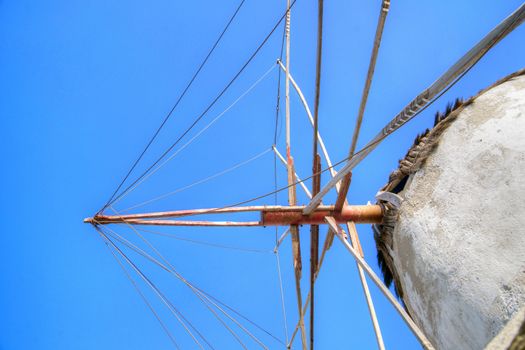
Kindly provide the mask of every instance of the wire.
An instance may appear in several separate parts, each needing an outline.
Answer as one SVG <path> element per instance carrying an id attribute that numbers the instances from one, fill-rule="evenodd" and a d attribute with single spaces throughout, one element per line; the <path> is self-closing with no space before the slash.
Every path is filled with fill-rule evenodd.
<path id="1" fill-rule="evenodd" d="M 281 17 L 272 29 L 240 69 L 205 109 L 166 151 L 150 166 L 130 185 L 124 191 L 124 192 L 139 181 L 169 153 L 185 136 L 207 113 L 233 84 L 260 51 L 275 31 L 293 5 L 295 4 L 296 0 L 294 0 L 291 5 Z M 103 208 L 100 212 L 101 212 L 114 202 L 120 195 L 110 200 Z"/>
<path id="2" fill-rule="evenodd" d="M 235 333 L 217 314 L 203 299 L 198 293 L 196 293 L 192 285 L 177 272 L 169 262 L 170 268 L 169 268 L 162 264 L 157 260 L 143 250 L 139 248 L 132 243 L 125 239 L 114 231 L 108 228 L 114 234 L 110 235 L 119 241 L 126 246 L 162 268 L 169 273 L 173 275 L 178 279 L 188 286 L 192 291 L 199 299 L 208 309 L 221 323 L 224 327 L 228 329 L 239 343 L 246 349 L 246 348 L 240 339 Z M 159 255 L 161 258 L 163 257 Z"/>
<path id="3" fill-rule="evenodd" d="M 267 154 L 268 152 L 272 151 L 272 147 L 264 151 L 257 154 L 253 156 L 248 159 L 238 163 L 228 168 L 209 176 L 182 187 L 149 200 L 140 203 L 122 210 L 120 210 L 121 213 L 129 211 L 165 198 L 189 189 L 197 185 L 205 183 L 211 180 L 226 174 L 252 162 Z"/>
<path id="4" fill-rule="evenodd" d="M 155 253 L 160 258 L 169 266 L 171 270 L 176 276 L 180 280 L 190 288 L 193 292 L 208 308 L 217 318 L 234 337 L 239 343 L 243 348 L 247 349 L 246 347 L 238 336 L 216 313 L 216 312 L 207 305 L 202 298 L 202 294 L 188 281 L 179 273 L 175 269 L 171 263 L 157 250 L 153 244 L 148 241 L 144 236 L 140 234 L 134 226 L 130 224 L 125 220 L 123 220 L 136 234 L 139 238 L 149 246 Z M 204 296 L 209 302 L 210 302 L 227 317 L 237 325 L 242 330 L 256 342 L 265 349 L 268 349 L 262 342 L 244 327 L 234 318 L 224 311 L 224 310 Z M 111 207 L 112 210 L 118 215 L 120 215 L 115 209 Z"/>
<path id="5" fill-rule="evenodd" d="M 178 237 L 172 234 L 155 231 L 138 228 L 135 228 L 139 231 L 169 237 L 178 240 L 208 246 L 218 248 L 233 250 L 246 252 L 259 253 L 272 253 L 272 250 L 265 250 L 245 248 L 232 246 L 223 245 L 209 242 Z"/>
<path id="6" fill-rule="evenodd" d="M 147 144 L 126 175 L 111 196 L 104 206 L 99 212 L 102 212 L 109 204 L 133 171 L 149 148 L 171 116 L 197 77 L 218 45 L 224 35 L 243 5 L 246 0 L 242 0 L 238 6 L 219 36 L 198 68 L 183 91 L 179 96 L 173 107 L 165 117 L 161 124 Z"/>
<path id="7" fill-rule="evenodd" d="M 198 341 L 193 334 L 187 327 L 185 323 L 179 318 L 180 311 L 175 308 L 172 304 L 167 302 L 167 298 L 160 291 L 150 279 L 137 267 L 117 245 L 99 229 L 98 231 L 104 239 L 112 245 L 112 246 L 126 261 L 136 272 L 155 292 L 161 299 L 183 327 L 197 345 L 202 349 L 203 349 L 202 345 Z"/>
<path id="8" fill-rule="evenodd" d="M 107 241 L 103 240 L 106 246 L 128 279 L 132 284 L 134 288 L 148 307 L 158 321 L 161 325 L 161 326 L 168 336 L 177 349 L 180 349 L 179 345 L 176 342 L 173 336 L 167 327 L 153 307 L 142 292 L 135 281 L 133 279 L 115 253 L 111 248 Z M 101 228 L 95 228 L 98 230 Z"/>
<path id="9" fill-rule="evenodd" d="M 359 135 L 366 105 L 375 69 L 379 49 L 381 42 L 384 27 L 390 4 L 390 0 L 383 0 L 382 3 L 379 17 L 376 29 L 376 33 L 374 38 L 373 47 L 369 63 L 365 84 L 363 88 L 362 95 L 355 126 L 349 151 L 349 155 L 352 156 L 356 148 Z"/>
<path id="10" fill-rule="evenodd" d="M 141 184 L 149 178 L 158 171 L 181 152 L 190 145 L 207 130 L 226 114 L 230 110 L 239 102 L 259 84 L 275 67 L 273 64 L 269 69 L 235 100 L 225 109 L 220 113 L 198 132 L 188 141 L 163 162 L 154 169 L 139 181 L 132 186 L 121 193 L 121 195 L 113 201 L 112 205 L 113 205 L 120 201 L 129 194 Z"/>
<path id="11" fill-rule="evenodd" d="M 138 236 L 158 254 L 170 267 L 166 266 L 146 252 L 129 241 L 114 231 L 107 227 L 108 234 L 135 252 L 174 276 L 190 288 L 207 307 L 207 305 L 202 298 L 206 299 L 221 311 L 225 315 L 233 321 L 239 326 L 249 335 L 251 334 L 226 312 L 211 301 L 210 298 L 221 304 L 240 316 L 255 326 L 271 336 L 282 344 L 285 344 L 283 342 L 266 330 L 238 312 L 233 308 L 222 302 L 215 297 L 206 292 L 192 283 L 175 270 L 173 266 L 165 258 L 164 259 L 152 244 L 139 234 Z M 136 229 L 132 225 L 128 225 L 133 229 L 136 233 Z M 214 313 L 217 318 L 218 316 Z"/>

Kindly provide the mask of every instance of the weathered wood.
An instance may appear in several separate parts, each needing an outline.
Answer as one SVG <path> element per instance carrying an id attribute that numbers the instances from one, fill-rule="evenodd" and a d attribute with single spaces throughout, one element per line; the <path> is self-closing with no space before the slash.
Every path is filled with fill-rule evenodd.
<path id="1" fill-rule="evenodd" d="M 319 225 L 311 225 L 310 230 L 311 235 L 310 250 L 310 292 L 311 296 L 310 303 L 310 350 L 313 350 L 314 336 L 314 311 L 315 303 L 314 305 L 315 297 L 315 281 L 317 273 L 319 248 Z M 314 161 L 314 165 L 312 170 L 314 175 L 313 179 L 312 192 L 315 195 L 320 189 L 321 176 L 320 172 L 321 168 L 321 160 L 319 155 L 315 153 Z"/>
<path id="2" fill-rule="evenodd" d="M 494 46 L 525 21 L 525 4 L 523 4 L 491 31 L 433 83 L 416 97 L 402 110 L 372 139 L 363 147 L 362 151 L 357 153 L 351 158 L 347 162 L 335 177 L 326 184 L 317 195 L 313 197 L 309 204 L 305 207 L 304 214 L 310 214 L 320 204 L 324 196 L 348 173 L 379 145 L 382 140 L 404 125 L 409 121 L 431 102 L 435 97 L 451 85 L 472 67 Z"/>
<path id="3" fill-rule="evenodd" d="M 342 210 L 344 205 L 346 201 L 346 198 L 351 182 L 352 173 L 350 171 L 343 179 L 338 190 L 338 196 L 335 205 L 335 211 L 339 211 Z"/>
<path id="4" fill-rule="evenodd" d="M 351 221 L 358 223 L 380 223 L 382 219 L 382 211 L 380 206 L 376 205 L 345 205 L 341 211 L 335 211 L 334 206 L 320 206 L 311 216 L 306 216 L 301 213 L 305 206 L 257 206 L 201 209 L 174 211 L 119 215 L 98 215 L 94 217 L 84 219 L 84 223 L 94 223 L 95 221 L 101 224 L 132 222 L 155 222 L 159 224 L 167 223 L 188 222 L 212 223 L 210 226 L 215 222 L 221 223 L 226 222 L 234 222 L 236 221 L 188 221 L 164 220 L 154 220 L 157 219 L 162 219 L 212 214 L 222 214 L 246 212 L 256 212 L 261 214 L 261 221 L 236 222 L 240 225 L 248 223 L 248 226 L 271 226 L 275 225 L 279 226 L 313 224 L 324 224 L 324 216 L 333 216 L 338 222 Z M 216 226 L 224 226 L 220 224 Z"/>
<path id="5" fill-rule="evenodd" d="M 363 269 L 377 286 L 400 315 L 407 325 L 418 339 L 423 347 L 428 350 L 434 349 L 434 347 L 416 324 L 397 300 L 374 272 L 371 267 L 367 264 L 357 251 L 353 248 L 348 240 L 344 238 L 342 230 L 333 217 L 327 217 L 326 220 L 332 230 L 334 231 L 345 247 L 352 255 L 356 261 Z"/>

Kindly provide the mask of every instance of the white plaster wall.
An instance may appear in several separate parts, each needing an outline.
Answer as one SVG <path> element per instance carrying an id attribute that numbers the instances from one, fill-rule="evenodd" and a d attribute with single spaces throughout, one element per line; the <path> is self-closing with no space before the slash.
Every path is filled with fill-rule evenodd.
<path id="1" fill-rule="evenodd" d="M 483 349 L 525 301 L 525 75 L 491 89 L 476 99 L 444 133 L 436 150 L 427 161 L 426 166 L 414 175 L 405 190 L 405 200 L 400 209 L 400 217 L 394 233 L 394 260 L 402 282 L 409 311 L 438 349 Z"/>

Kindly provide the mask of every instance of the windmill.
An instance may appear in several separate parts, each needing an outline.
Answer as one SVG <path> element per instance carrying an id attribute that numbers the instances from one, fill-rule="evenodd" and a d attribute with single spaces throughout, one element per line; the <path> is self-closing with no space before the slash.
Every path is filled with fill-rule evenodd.
<path id="1" fill-rule="evenodd" d="M 314 328 L 315 282 L 324 258 L 333 238 L 337 237 L 356 260 L 361 281 L 367 301 L 379 348 L 384 348 L 383 340 L 364 274 L 368 275 L 392 304 L 425 348 L 432 349 L 432 344 L 363 258 L 355 223 L 380 224 L 383 219 L 384 209 L 379 205 L 349 205 L 346 199 L 351 180 L 351 170 L 386 138 L 426 108 L 468 72 L 486 52 L 522 23 L 525 18 L 525 5 L 523 5 L 491 31 L 430 86 L 417 96 L 401 111 L 371 140 L 360 150 L 356 152 L 357 141 L 373 76 L 383 30 L 390 3 L 384 0 L 381 8 L 370 62 L 355 129 L 347 158 L 333 164 L 318 130 L 318 115 L 319 91 L 321 76 L 323 3 L 319 1 L 316 83 L 316 95 L 313 114 L 302 96 L 304 105 L 313 127 L 313 156 L 312 175 L 301 180 L 295 172 L 290 137 L 290 84 L 303 96 L 290 71 L 290 15 L 294 2 L 288 1 L 287 10 L 273 29 L 232 81 L 239 75 L 283 20 L 286 24 L 286 58 L 284 63 L 278 60 L 277 64 L 285 74 L 286 124 L 286 156 L 282 156 L 274 145 L 273 152 L 286 164 L 288 186 L 275 190 L 288 192 L 288 206 L 267 205 L 261 206 L 247 206 L 253 199 L 222 207 L 132 214 L 123 214 L 115 210 L 112 205 L 136 187 L 143 179 L 156 170 L 173 146 L 141 176 L 127 188 L 121 188 L 166 121 L 162 124 L 128 174 L 105 205 L 97 214 L 84 220 L 94 226 L 104 239 L 118 254 L 122 252 L 108 236 L 107 225 L 148 226 L 196 226 L 215 227 L 258 226 L 287 226 L 286 234 L 291 236 L 292 244 L 297 302 L 299 320 L 287 345 L 291 348 L 296 334 L 300 334 L 302 349 L 313 348 Z M 310 225 L 310 247 L 310 293 L 303 304 L 301 288 L 302 265 L 299 229 L 300 225 Z M 227 215 L 236 213 L 257 213 L 261 219 L 254 221 L 219 221 L 191 220 L 196 215 Z M 296 193 L 299 184 L 311 199 L 307 206 L 297 206 Z M 319 257 L 319 225 L 328 225 L 329 232 Z M 334 205 L 322 205 L 323 197 L 335 187 L 338 195 Z M 304 322 L 308 307 L 310 311 L 310 332 L 308 341 Z M 321 189 L 320 174 L 330 174 L 330 181 Z M 201 298 L 206 299 L 206 294 L 188 282 L 188 286 Z M 306 179 L 313 179 L 313 187 L 310 192 L 304 185 Z M 161 267 L 172 273 L 177 274 L 165 260 Z M 327 166 L 322 168 L 318 147 Z M 261 195 L 257 199 L 271 196 L 273 192 Z M 337 173 L 334 168 L 338 165 L 344 165 Z M 238 11 L 239 7 L 224 30 L 226 30 Z M 114 212 L 106 214 L 107 209 Z M 221 40 L 221 35 L 215 45 Z M 345 231 L 341 225 L 346 225 Z M 207 57 L 201 66 L 206 63 Z"/>

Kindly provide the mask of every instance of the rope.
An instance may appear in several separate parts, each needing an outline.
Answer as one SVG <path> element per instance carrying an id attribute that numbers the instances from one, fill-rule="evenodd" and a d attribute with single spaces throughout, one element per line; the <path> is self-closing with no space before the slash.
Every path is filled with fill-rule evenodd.
<path id="1" fill-rule="evenodd" d="M 190 283 L 171 266 L 169 268 L 162 264 L 156 259 L 121 236 L 111 229 L 107 229 L 113 232 L 113 235 L 116 235 L 116 239 L 129 248 L 136 252 L 174 276 L 190 288 L 192 291 L 199 299 L 208 309 L 221 323 L 234 337 L 240 343 L 243 348 L 247 349 L 238 336 L 217 314 L 204 300 L 200 294 L 196 292 L 194 286 Z M 150 244 L 150 248 L 152 247 Z M 151 249 L 155 249 L 154 247 Z"/>
<path id="2" fill-rule="evenodd" d="M 131 174 L 149 148 L 171 116 L 199 74 L 226 32 L 229 27 L 240 10 L 245 1 L 246 0 L 241 0 L 234 13 L 230 18 L 230 19 L 213 45 L 204 59 L 201 63 L 196 71 L 183 91 L 179 96 L 173 107 L 165 117 L 161 124 L 145 147 L 128 172 L 111 196 L 104 206 L 100 211 L 101 212 L 107 207 L 114 197 Z"/>
<path id="3" fill-rule="evenodd" d="M 303 214 L 308 215 L 318 206 L 324 196 L 345 176 L 371 152 L 375 149 L 380 142 L 418 115 L 432 104 L 453 86 L 472 69 L 487 52 L 525 20 L 525 4 L 522 4 L 518 9 L 503 21 L 490 32 L 429 87 L 422 92 L 414 99 L 385 126 L 363 149 L 367 151 L 355 155 L 349 159 L 347 163 L 321 190 L 310 202 L 307 207 L 303 210 Z"/>
<path id="4" fill-rule="evenodd" d="M 192 123 L 172 145 L 151 165 L 131 184 L 123 191 L 123 193 L 139 181 L 165 157 L 193 128 L 207 113 L 226 92 L 233 84 L 260 51 L 275 31 L 279 25 L 286 16 L 290 9 L 288 9 L 281 17 L 269 33 L 263 40 L 239 70 L 220 92 L 204 110 Z M 104 207 L 101 211 L 108 207 L 110 205 L 114 203 L 116 199 L 120 197 L 120 194 L 107 204 Z M 295 4 L 296 0 L 294 0 L 290 7 L 290 8 Z"/>
<path id="5" fill-rule="evenodd" d="M 275 251 L 277 269 L 279 284 L 280 293 L 282 310 L 283 315 L 284 325 L 286 344 L 284 344 L 284 345 L 288 344 L 289 334 L 288 336 L 287 317 L 285 305 L 284 289 L 283 286 L 281 269 L 280 262 L 280 256 L 277 248 Z"/>
<path id="6" fill-rule="evenodd" d="M 123 191 L 121 195 L 112 202 L 112 205 L 115 204 L 121 200 L 154 174 L 174 158 L 183 150 L 190 145 L 201 135 L 220 119 L 232 108 L 240 101 L 258 85 L 275 67 L 275 65 L 273 65 L 257 80 L 242 94 L 231 104 L 224 110 L 220 113 L 186 143 L 178 149 L 169 157 L 152 171 L 130 187 L 124 191 Z"/>
<path id="7" fill-rule="evenodd" d="M 149 302 L 138 286 L 119 259 L 106 240 L 103 240 L 106 246 L 128 279 L 132 284 L 134 288 L 148 307 L 158 321 L 161 325 L 161 326 L 177 349 L 180 349 L 179 345 L 176 342 L 173 336 L 167 327 L 153 307 Z"/>
<path id="8" fill-rule="evenodd" d="M 314 110 L 314 120 L 313 127 L 314 131 L 313 136 L 313 166 L 315 169 L 315 159 L 318 153 L 317 149 L 318 142 L 317 138 L 318 130 L 318 118 L 320 95 L 321 74 L 322 62 L 322 44 L 323 22 L 323 14 L 324 4 L 323 0 L 318 0 L 318 20 L 317 41 L 316 64 L 316 76 L 315 87 Z"/>
<path id="9" fill-rule="evenodd" d="M 256 201 L 260 199 L 268 197 L 288 189 L 290 187 L 295 186 L 309 180 L 310 179 L 319 174 L 321 174 L 345 162 L 350 158 L 347 157 L 323 169 L 303 179 L 269 192 L 241 201 L 231 204 L 223 206 L 192 214 L 178 215 L 179 218 L 186 217 L 190 217 L 196 215 L 203 215 L 213 213 L 225 209 L 243 205 L 252 202 Z M 355 155 L 365 152 L 368 148 L 372 147 L 376 144 L 373 143 L 358 151 Z"/>
<path id="10" fill-rule="evenodd" d="M 322 59 L 322 46 L 323 18 L 324 4 L 323 0 L 318 0 L 318 21 L 317 42 L 316 65 L 315 95 L 314 102 L 313 144 L 312 169 L 313 173 L 317 172 L 320 167 L 320 162 L 318 152 L 318 121 L 320 94 Z M 310 241 L 310 292 L 311 296 L 310 301 L 310 350 L 314 350 L 314 319 L 315 301 L 314 294 L 315 274 L 317 267 L 319 232 L 319 225 L 310 225 L 311 238 Z M 316 195 L 320 187 L 320 175 L 313 177 L 312 190 L 312 194 Z"/>
<path id="11" fill-rule="evenodd" d="M 140 203 L 122 210 L 120 210 L 121 213 L 129 211 L 157 201 L 189 189 L 197 185 L 199 185 L 226 174 L 252 162 L 263 156 L 272 150 L 272 147 L 264 151 L 257 154 L 253 156 L 248 159 L 238 163 L 228 168 L 214 174 L 205 178 L 201 179 L 190 184 L 182 187 L 175 190 L 146 201 Z"/>
<path id="12" fill-rule="evenodd" d="M 142 235 L 140 234 L 134 226 L 128 223 L 123 219 L 124 222 L 135 232 L 137 236 L 149 246 L 157 255 L 162 260 L 166 263 L 177 277 L 180 280 L 190 288 L 194 293 L 202 302 L 202 296 L 212 304 L 249 336 L 262 347 L 267 350 L 267 347 L 256 337 L 243 326 L 234 318 L 231 316 L 211 300 L 201 293 L 188 281 L 179 273 L 175 269 L 171 263 Z M 247 349 L 245 345 L 234 331 L 227 325 L 222 320 L 211 308 L 208 309 L 215 314 L 220 322 L 223 324 L 239 343 L 243 348 Z M 114 208 L 110 207 L 115 213 L 115 214 L 120 215 Z"/>
<path id="13" fill-rule="evenodd" d="M 271 333 L 233 308 L 212 295 L 203 290 L 180 275 L 173 267 L 169 268 L 160 262 L 149 254 L 126 239 L 114 231 L 107 227 L 106 227 L 109 232 L 108 234 L 112 237 L 149 261 L 153 263 L 161 268 L 167 272 L 173 275 L 187 285 L 201 293 L 206 299 L 210 298 L 227 308 L 258 328 L 278 341 L 282 344 L 284 344 L 281 340 Z M 221 311 L 224 313 L 224 310 Z"/>
<path id="14" fill-rule="evenodd" d="M 282 340 L 278 338 L 274 335 L 251 320 L 234 309 L 216 298 L 210 295 L 204 291 L 196 287 L 201 292 L 228 309 L 242 318 L 251 324 L 271 337 L 283 345 L 286 345 Z"/>
<path id="15" fill-rule="evenodd" d="M 223 245 L 209 242 L 178 237 L 172 234 L 155 231 L 138 228 L 135 228 L 139 231 L 169 237 L 177 240 L 184 241 L 192 243 L 218 248 L 233 250 L 245 252 L 260 253 L 274 253 L 270 250 L 265 250 L 246 248 L 231 246 Z"/>
<path id="16" fill-rule="evenodd" d="M 274 251 L 276 259 L 276 265 L 278 277 L 282 315 L 283 315 L 283 323 L 286 343 L 282 344 L 286 346 L 288 342 L 288 334 L 287 317 L 284 296 L 284 291 L 280 263 L 280 257 L 278 252 L 278 248 L 281 241 L 278 237 L 278 227 L 275 227 L 275 246 Z M 275 125 L 273 144 L 273 149 L 275 149 L 277 143 L 279 120 L 281 92 L 281 78 L 282 74 L 280 68 L 278 71 L 277 93 L 276 100 Z M 285 24 L 283 28 L 280 53 L 277 65 L 282 59 L 287 29 Z M 277 155 L 274 151 L 274 190 L 276 190 L 278 185 L 277 164 Z M 274 198 L 274 204 L 277 205 L 278 199 L 278 195 L 275 191 Z M 285 232 L 289 232 L 288 228 Z M 279 129 L 279 135 L 281 130 Z"/>
<path id="17" fill-rule="evenodd" d="M 111 245 L 126 261 L 135 271 L 155 292 L 161 299 L 176 318 L 193 340 L 200 348 L 204 350 L 204 349 L 200 343 L 186 325 L 179 317 L 180 311 L 177 310 L 172 304 L 167 302 L 167 298 L 160 291 L 144 274 L 127 256 L 119 247 L 115 245 L 113 241 L 108 237 L 100 230 L 98 230 L 99 234 L 108 242 L 111 244 Z"/>

